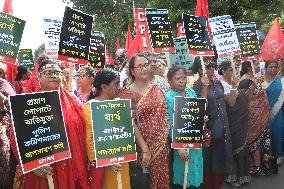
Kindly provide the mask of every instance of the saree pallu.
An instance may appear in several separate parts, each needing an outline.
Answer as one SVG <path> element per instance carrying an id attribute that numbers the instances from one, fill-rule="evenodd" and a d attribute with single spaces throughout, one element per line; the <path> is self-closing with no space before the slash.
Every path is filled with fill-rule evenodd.
<path id="1" fill-rule="evenodd" d="M 140 125 L 139 129 L 152 155 L 152 159 L 150 164 L 148 168 L 150 181 L 150 189 L 170 189 L 169 150 L 169 142 L 168 137 L 169 129 L 169 125 L 164 93 L 160 87 L 156 85 L 151 85 L 146 93 L 142 97 L 138 94 L 133 94 L 129 88 L 124 89 L 121 94 L 120 98 L 125 99 L 131 99 L 132 102 L 133 118 L 135 118 L 135 99 L 134 95 L 136 96 L 137 102 L 137 108 L 139 119 Z M 141 159 L 142 157 L 141 150 L 137 145 L 138 159 L 138 164 L 141 164 Z"/>
<path id="2" fill-rule="evenodd" d="M 269 111 L 269 104 L 266 92 L 265 90 L 262 90 L 255 94 L 254 94 L 249 104 L 249 126 L 247 142 L 248 143 L 249 153 L 250 173 L 253 175 L 269 175 L 277 173 L 276 159 L 273 153 L 271 133 L 268 127 Z"/>
<path id="3" fill-rule="evenodd" d="M 73 94 L 69 93 L 67 90 L 60 88 L 60 96 L 62 108 L 66 130 L 69 142 L 70 149 L 72 158 L 60 161 L 52 164 L 51 166 L 53 169 L 53 180 L 55 189 L 66 189 L 64 188 L 73 189 L 83 189 L 88 188 L 87 179 L 87 172 L 86 139 L 85 141 L 86 136 L 85 125 L 83 113 L 83 109 L 82 105 Z M 15 189 L 19 188 L 30 189 L 48 189 L 47 179 L 42 177 L 37 176 L 32 172 L 22 175 L 21 171 L 17 169 L 16 176 L 14 186 Z M 15 154 L 17 154 L 15 138 L 13 131 L 11 131 L 11 145 Z"/>
<path id="4" fill-rule="evenodd" d="M 270 83 L 266 89 L 267 94 L 269 102 L 270 111 L 269 120 L 269 127 L 271 131 L 272 135 L 273 146 L 274 146 L 276 158 L 280 157 L 282 153 L 282 144 L 284 128 L 284 124 L 283 111 L 281 108 L 282 105 L 284 100 L 284 84 L 279 76 L 276 76 L 274 80 Z"/>
<path id="5" fill-rule="evenodd" d="M 0 105 L 0 188 L 10 189 L 13 185 L 14 174 L 15 172 L 16 162 L 12 152 L 11 153 L 10 144 L 10 138 L 9 131 L 10 133 L 11 122 L 9 108 L 8 101 L 6 101 L 6 103 Z M 13 88 L 8 81 L 4 80 L 5 79 L 0 79 L 0 91 L 4 96 L 8 97 L 8 95 L 16 94 L 15 93 L 13 89 Z"/>
<path id="6" fill-rule="evenodd" d="M 227 176 L 226 181 L 232 183 L 237 182 L 240 184 L 246 183 L 251 181 L 249 169 L 249 154 L 247 145 L 248 123 L 248 103 L 244 92 L 241 91 L 238 95 L 236 100 L 236 104 L 232 107 L 227 106 L 227 111 L 232 143 L 232 148 L 234 161 L 233 164 L 233 172 Z"/>

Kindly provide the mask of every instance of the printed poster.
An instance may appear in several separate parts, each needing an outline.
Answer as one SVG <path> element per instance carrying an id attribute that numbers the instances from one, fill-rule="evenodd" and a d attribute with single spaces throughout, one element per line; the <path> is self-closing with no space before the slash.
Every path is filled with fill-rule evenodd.
<path id="1" fill-rule="evenodd" d="M 35 70 L 35 66 L 34 61 L 32 49 L 20 49 L 18 53 L 18 64 L 20 65 L 24 65 L 29 68 L 30 72 L 31 71 Z"/>
<path id="2" fill-rule="evenodd" d="M 43 19 L 44 27 L 45 43 L 45 47 L 46 55 L 51 56 L 56 56 L 58 52 L 59 48 L 60 36 L 62 24 L 62 21 L 57 20 L 48 18 L 44 18 L 46 19 Z"/>

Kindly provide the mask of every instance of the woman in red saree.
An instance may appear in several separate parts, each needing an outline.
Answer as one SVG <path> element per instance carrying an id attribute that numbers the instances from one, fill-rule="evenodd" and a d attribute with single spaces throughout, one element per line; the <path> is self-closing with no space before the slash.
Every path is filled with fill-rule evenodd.
<path id="1" fill-rule="evenodd" d="M 85 126 L 82 105 L 74 95 L 61 87 L 62 72 L 58 65 L 50 61 L 43 61 L 39 66 L 40 75 L 39 78 L 40 84 L 42 91 L 60 90 L 60 96 L 66 130 L 69 141 L 70 149 L 72 156 L 72 158 L 57 162 L 49 166 L 42 167 L 32 172 L 22 175 L 19 169 L 17 170 L 14 188 L 35 189 L 47 189 L 48 185 L 46 177 L 48 175 L 52 175 L 55 189 L 62 189 L 69 188 L 67 189 L 88 188 L 87 179 L 87 164 L 85 136 Z M 11 133 L 11 143 L 14 153 L 17 154 L 15 140 L 12 131 Z"/>
<path id="2" fill-rule="evenodd" d="M 149 172 L 150 189 L 170 189 L 169 162 L 169 139 L 168 141 L 169 124 L 164 94 L 162 90 L 158 85 L 149 84 L 149 64 L 147 59 L 143 55 L 138 55 L 131 58 L 129 62 L 130 77 L 135 81 L 127 88 L 123 90 L 120 97 L 124 99 L 131 99 L 132 103 L 132 108 L 135 118 L 135 107 L 137 104 L 137 111 L 139 123 L 137 124 L 137 118 L 135 121 L 147 145 L 148 149 L 147 150 L 137 147 L 138 156 L 138 160 L 137 162 L 138 166 L 144 165 L 141 162 L 142 157 L 147 153 L 151 153 L 152 157 L 148 164 L 144 164 Z"/>
<path id="3" fill-rule="evenodd" d="M 23 93 L 23 85 L 25 81 L 30 79 L 31 73 L 29 69 L 29 68 L 24 65 L 19 65 L 17 68 L 17 74 L 13 84 L 15 89 L 16 93 L 19 94 Z"/>

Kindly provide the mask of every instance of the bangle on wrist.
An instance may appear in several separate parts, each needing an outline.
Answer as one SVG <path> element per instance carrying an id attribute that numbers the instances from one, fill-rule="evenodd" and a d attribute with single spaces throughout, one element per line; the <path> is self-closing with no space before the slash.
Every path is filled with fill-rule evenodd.
<path id="1" fill-rule="evenodd" d="M 232 91 L 236 91 L 238 89 L 234 88 L 229 89 Z"/>

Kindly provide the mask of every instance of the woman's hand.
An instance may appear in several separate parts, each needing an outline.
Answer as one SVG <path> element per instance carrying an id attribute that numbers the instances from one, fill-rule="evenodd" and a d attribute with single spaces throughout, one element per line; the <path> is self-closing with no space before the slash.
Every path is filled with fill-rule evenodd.
<path id="1" fill-rule="evenodd" d="M 204 123 L 207 123 L 209 121 L 209 117 L 205 115 L 204 118 Z"/>
<path id="2" fill-rule="evenodd" d="M 188 161 L 189 159 L 189 155 L 186 149 L 178 149 L 178 153 L 182 160 L 183 159 L 184 161 Z"/>
<path id="3" fill-rule="evenodd" d="M 112 166 L 111 164 L 111 169 L 116 173 L 117 173 L 121 172 L 122 168 L 123 167 L 119 164 L 113 164 Z"/>
<path id="4" fill-rule="evenodd" d="M 146 167 L 148 167 L 149 163 L 150 163 L 151 157 L 152 156 L 150 150 L 145 150 L 147 151 L 142 151 L 142 165 Z"/>
<path id="5" fill-rule="evenodd" d="M 239 79 L 237 77 L 233 76 L 231 82 L 232 86 L 234 89 L 238 87 L 239 83 Z"/>
<path id="6" fill-rule="evenodd" d="M 42 167 L 35 170 L 34 171 L 35 175 L 42 177 L 46 177 L 48 175 L 53 175 L 53 171 L 52 167 L 51 167 L 47 165 L 47 166 Z"/>

